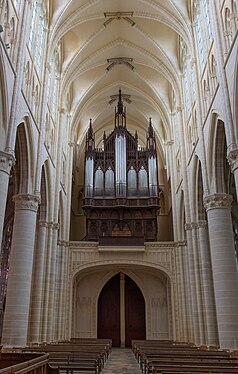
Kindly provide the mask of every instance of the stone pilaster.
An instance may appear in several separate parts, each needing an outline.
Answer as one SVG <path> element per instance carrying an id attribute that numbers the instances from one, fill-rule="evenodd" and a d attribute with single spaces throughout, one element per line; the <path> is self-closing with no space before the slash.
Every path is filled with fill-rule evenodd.
<path id="1" fill-rule="evenodd" d="M 238 286 L 238 277 L 236 263 L 234 244 L 231 216 L 231 206 L 232 198 L 230 195 L 219 193 L 218 193 L 204 197 L 204 205 L 207 211 L 208 224 L 210 241 L 213 276 L 216 307 L 218 328 L 219 340 L 220 346 L 223 348 L 237 348 L 238 344 L 238 321 L 237 317 L 238 313 L 238 296 L 237 292 Z"/>
<path id="2" fill-rule="evenodd" d="M 8 282 L 6 304 L 3 326 L 2 345 L 7 346 L 21 347 L 26 345 L 27 340 L 29 317 L 29 311 L 31 292 L 32 273 L 35 239 L 36 217 L 40 197 L 28 194 L 21 194 L 14 197 L 15 207 L 15 213 L 11 253 L 11 257 Z"/>
<path id="3" fill-rule="evenodd" d="M 218 345 L 218 338 L 217 323 L 215 303 L 214 290 L 212 272 L 211 260 L 209 240 L 208 233 L 207 221 L 203 220 L 204 221 L 199 221 L 197 225 L 198 229 L 199 245 L 200 250 L 201 268 L 201 274 L 203 289 L 203 295 L 205 316 L 206 328 L 206 339 L 205 343 L 211 345 Z"/>
<path id="4" fill-rule="evenodd" d="M 6 204 L 8 191 L 9 178 L 11 169 L 14 163 L 14 159 L 13 155 L 2 151 L 0 151 L 0 192 L 1 190 L 0 197 L 0 243 L 2 243 L 2 235 L 3 229 Z"/>

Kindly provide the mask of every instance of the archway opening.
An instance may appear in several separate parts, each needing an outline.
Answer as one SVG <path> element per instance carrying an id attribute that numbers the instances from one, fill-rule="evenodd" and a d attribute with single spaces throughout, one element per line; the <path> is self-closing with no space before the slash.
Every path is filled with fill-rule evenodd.
<path id="1" fill-rule="evenodd" d="M 115 347 L 130 347 L 133 339 L 146 339 L 145 314 L 145 301 L 140 289 L 134 281 L 128 276 L 123 273 L 118 273 L 110 279 L 103 288 L 98 299 L 98 338 L 108 338 L 112 339 L 113 345 Z"/>

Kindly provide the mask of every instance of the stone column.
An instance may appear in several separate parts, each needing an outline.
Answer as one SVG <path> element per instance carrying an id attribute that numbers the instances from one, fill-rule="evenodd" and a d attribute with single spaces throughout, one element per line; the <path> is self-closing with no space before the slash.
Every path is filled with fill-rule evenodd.
<path id="1" fill-rule="evenodd" d="M 207 221 L 203 221 L 199 221 L 197 225 L 198 229 L 199 242 L 201 263 L 201 272 L 203 288 L 204 308 L 205 312 L 206 328 L 206 343 L 210 345 L 219 345 L 218 338 L 217 323 L 215 302 L 214 291 L 213 278 L 212 273 L 211 258 L 209 241 L 207 225 Z"/>
<path id="2" fill-rule="evenodd" d="M 200 344 L 200 328 L 199 324 L 198 305 L 197 294 L 196 281 L 195 274 L 194 257 L 193 248 L 191 244 L 188 247 L 188 261 L 189 283 L 189 288 L 191 296 L 192 315 L 193 331 L 193 337 L 194 341 L 196 344 Z M 187 223 L 186 225 L 185 223 L 185 229 L 187 233 L 187 239 L 188 243 L 192 243 L 192 225 Z"/>
<path id="3" fill-rule="evenodd" d="M 200 336 L 199 344 L 204 344 L 205 342 L 205 326 L 204 313 L 205 315 L 204 307 L 202 290 L 201 273 L 201 263 L 199 249 L 198 228 L 198 227 L 197 223 L 193 222 L 192 221 L 191 228 L 192 226 L 193 248 L 194 264 L 195 280 L 196 284 L 197 300 L 197 309 L 199 326 Z"/>
<path id="4" fill-rule="evenodd" d="M 46 249 L 44 265 L 44 270 L 43 299 L 44 307 L 42 311 L 42 327 L 40 339 L 41 342 L 47 342 L 47 331 L 48 309 L 49 287 L 50 284 L 49 279 L 51 260 L 50 262 L 51 256 L 51 248 L 52 238 L 53 226 L 53 222 L 48 222 L 46 236 L 47 234 L 46 243 Z"/>
<path id="5" fill-rule="evenodd" d="M 58 241 L 58 257 L 57 262 L 58 266 L 57 273 L 57 286 L 55 298 L 56 300 L 55 307 L 57 315 L 57 318 L 55 318 L 54 339 L 55 340 L 62 340 L 62 330 L 61 332 L 62 323 L 64 323 L 62 319 L 62 312 L 64 300 L 63 299 L 63 291 L 65 279 L 64 276 L 64 260 L 65 242 L 63 241 Z"/>
<path id="6" fill-rule="evenodd" d="M 1 151 L 0 152 L 0 192 L 1 190 L 0 197 L 0 243 L 2 243 L 3 226 L 4 226 L 5 211 L 7 198 L 10 172 L 14 162 L 14 158 L 11 154 Z"/>
<path id="7" fill-rule="evenodd" d="M 64 283 L 63 292 L 63 301 L 62 320 L 63 322 L 61 327 L 62 333 L 62 339 L 66 339 L 66 340 L 71 338 L 70 321 L 71 316 L 70 299 L 70 281 L 71 271 L 70 271 L 72 251 L 70 251 L 70 247 L 69 249 L 70 244 L 69 242 L 65 242 L 64 261 L 65 266 L 64 267 Z"/>
<path id="8" fill-rule="evenodd" d="M 33 279 L 32 296 L 31 307 L 30 330 L 29 342 L 34 343 L 40 343 L 41 341 L 42 318 L 43 296 L 43 284 L 44 268 L 45 260 L 46 242 L 48 227 L 48 222 L 40 221 L 39 223 L 37 241 L 34 263 Z"/>
<path id="9" fill-rule="evenodd" d="M 54 312 L 55 290 L 56 268 L 56 256 L 58 248 L 57 244 L 57 240 L 59 225 L 58 223 L 53 224 L 53 225 L 51 249 L 50 268 L 50 272 L 48 275 L 49 288 L 48 289 L 48 302 L 47 335 L 47 342 L 49 342 L 53 341 L 53 333 L 54 333 L 53 329 L 54 325 L 53 326 Z"/>
<path id="10" fill-rule="evenodd" d="M 39 197 L 34 195 L 26 194 L 21 194 L 14 197 L 15 207 L 15 214 L 10 262 L 5 314 L 3 325 L 3 331 L 2 342 L 3 346 L 8 346 L 21 347 L 26 345 L 27 341 L 31 288 L 33 261 L 35 238 L 36 218 L 39 202 Z"/>
<path id="11" fill-rule="evenodd" d="M 180 340 L 183 341 L 187 341 L 188 339 L 188 328 L 187 313 L 186 302 L 187 304 L 186 298 L 186 294 L 185 290 L 187 286 L 185 273 L 186 269 L 183 262 L 184 255 L 184 251 L 186 246 L 186 242 L 182 241 L 184 242 L 178 242 L 175 254 L 176 256 L 176 261 L 178 289 L 179 301 L 178 299 L 180 306 L 180 320 L 181 318 L 180 327 Z"/>
<path id="12" fill-rule="evenodd" d="M 215 297 L 217 317 L 219 340 L 221 348 L 237 349 L 238 345 L 238 295 L 237 291 L 238 287 L 238 277 L 236 263 L 234 244 L 231 216 L 231 207 L 232 197 L 229 195 L 221 193 L 215 193 L 217 194 L 206 196 L 204 199 L 204 205 L 207 211 L 208 224 L 211 250 L 211 256 L 214 284 Z"/>

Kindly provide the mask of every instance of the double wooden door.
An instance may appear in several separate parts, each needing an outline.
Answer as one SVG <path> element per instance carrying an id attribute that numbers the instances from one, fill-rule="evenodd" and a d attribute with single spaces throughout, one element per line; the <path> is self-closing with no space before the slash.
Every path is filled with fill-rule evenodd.
<path id="1" fill-rule="evenodd" d="M 98 338 L 111 338 L 113 341 L 113 346 L 117 347 L 121 346 L 122 341 L 126 340 L 122 343 L 127 347 L 131 347 L 131 339 L 146 339 L 145 324 L 145 304 L 143 296 L 139 288 L 131 278 L 125 275 L 122 278 L 120 273 L 118 273 L 108 281 L 101 291 L 98 302 Z M 120 313 L 123 313 L 123 319 Z"/>

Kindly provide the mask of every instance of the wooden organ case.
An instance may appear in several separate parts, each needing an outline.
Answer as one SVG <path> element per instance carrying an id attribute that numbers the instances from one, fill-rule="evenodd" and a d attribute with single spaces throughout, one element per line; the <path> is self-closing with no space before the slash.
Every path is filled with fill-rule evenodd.
<path id="1" fill-rule="evenodd" d="M 85 186 L 83 207 L 86 217 L 86 235 L 85 240 L 98 241 L 100 245 L 143 245 L 145 241 L 157 241 L 157 216 L 159 212 L 159 191 L 157 171 L 157 160 L 155 134 L 150 120 L 147 133 L 147 143 L 145 148 L 139 148 L 137 132 L 134 137 L 126 128 L 126 114 L 121 96 L 121 91 L 119 91 L 119 98 L 115 114 L 115 122 L 114 129 L 108 136 L 104 133 L 102 148 L 95 148 L 95 141 L 91 119 L 86 138 L 85 165 Z"/>

